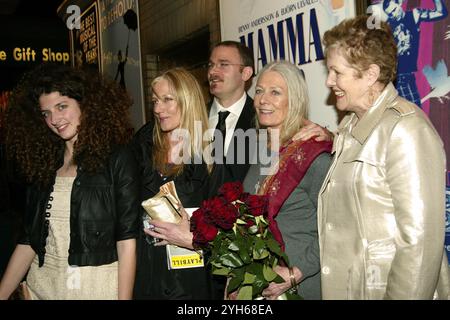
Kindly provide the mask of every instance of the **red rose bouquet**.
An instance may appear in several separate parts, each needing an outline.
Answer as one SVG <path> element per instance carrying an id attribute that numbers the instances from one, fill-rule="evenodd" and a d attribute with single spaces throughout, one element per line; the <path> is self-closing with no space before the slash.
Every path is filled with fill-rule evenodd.
<path id="1" fill-rule="evenodd" d="M 209 250 L 211 255 L 208 261 L 211 265 L 213 274 L 228 277 L 227 294 L 238 291 L 237 300 L 248 300 L 261 298 L 262 291 L 272 282 L 280 283 L 285 281 L 273 269 L 280 263 L 288 264 L 288 259 L 280 245 L 274 238 L 268 227 L 268 223 L 265 218 L 267 213 L 267 200 L 266 196 L 253 195 L 243 192 L 242 184 L 238 182 L 224 184 L 219 191 L 219 196 L 202 202 L 202 207 L 195 211 L 191 218 L 191 230 L 193 234 L 193 247 Z M 288 292 L 285 298 L 291 300 L 299 297 Z"/>

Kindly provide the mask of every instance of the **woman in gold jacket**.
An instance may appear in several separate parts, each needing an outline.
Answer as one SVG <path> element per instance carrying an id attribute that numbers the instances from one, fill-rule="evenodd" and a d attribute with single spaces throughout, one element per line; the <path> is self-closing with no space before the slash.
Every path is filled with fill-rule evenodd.
<path id="1" fill-rule="evenodd" d="M 383 22 L 379 28 L 368 29 L 366 15 L 345 21 L 325 33 L 324 39 L 328 72 L 327 85 L 335 93 L 337 109 L 348 112 L 339 125 L 333 148 L 334 158 L 319 195 L 318 212 L 318 221 L 321 262 L 322 299 L 429 299 L 436 298 L 449 299 L 449 281 L 447 259 L 444 250 L 445 222 L 445 156 L 442 141 L 424 113 L 415 105 L 400 97 L 391 82 L 395 78 L 396 66 L 396 46 L 389 27 Z"/>

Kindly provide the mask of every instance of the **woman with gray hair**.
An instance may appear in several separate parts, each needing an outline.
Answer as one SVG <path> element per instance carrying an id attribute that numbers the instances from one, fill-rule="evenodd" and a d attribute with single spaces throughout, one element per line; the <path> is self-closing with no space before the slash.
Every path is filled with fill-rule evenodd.
<path id="1" fill-rule="evenodd" d="M 268 212 L 269 226 L 275 238 L 282 246 L 289 259 L 289 265 L 275 267 L 276 271 L 285 281 L 281 283 L 272 282 L 261 294 L 268 299 L 276 299 L 291 288 L 295 289 L 304 299 L 320 299 L 320 271 L 317 220 L 316 216 L 318 193 L 330 163 L 331 142 L 318 142 L 313 139 L 305 141 L 296 141 L 293 137 L 304 126 L 309 102 L 307 87 L 301 71 L 292 63 L 285 61 L 275 61 L 265 66 L 260 73 L 256 84 L 254 101 L 260 133 L 265 129 L 269 137 L 268 150 L 278 158 L 275 169 L 267 175 L 262 164 L 255 164 L 251 166 L 244 182 L 244 188 L 246 192 L 268 196 L 269 201 Z"/>
<path id="2" fill-rule="evenodd" d="M 327 85 L 336 97 L 336 108 L 347 113 L 340 123 L 333 147 L 335 152 L 331 166 L 320 192 L 318 218 L 322 274 L 322 294 L 324 299 L 431 299 L 439 294 L 441 298 L 449 299 L 448 267 L 444 251 L 445 199 L 445 156 L 442 141 L 425 114 L 415 105 L 400 96 L 392 83 L 396 73 L 397 54 L 396 45 L 389 26 L 383 21 L 378 29 L 370 29 L 367 25 L 367 16 L 359 16 L 342 22 L 324 34 L 324 40 L 328 72 Z"/>

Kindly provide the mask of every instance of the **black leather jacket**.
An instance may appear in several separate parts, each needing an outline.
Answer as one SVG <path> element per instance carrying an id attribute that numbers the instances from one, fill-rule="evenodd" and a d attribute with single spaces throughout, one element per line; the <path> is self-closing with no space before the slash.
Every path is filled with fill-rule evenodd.
<path id="1" fill-rule="evenodd" d="M 83 171 L 82 166 L 78 166 L 77 174 L 72 187 L 70 211 L 70 244 L 68 261 L 69 265 L 86 266 L 96 266 L 111 263 L 118 260 L 116 245 L 117 241 L 129 239 L 138 237 L 140 221 L 140 182 L 137 164 L 130 150 L 126 147 L 118 147 L 109 158 L 106 166 L 96 174 L 89 174 Z M 30 245 L 37 254 L 39 259 L 39 266 L 42 266 L 44 262 L 46 239 L 48 235 L 49 223 L 48 218 L 51 214 L 46 210 L 51 208 L 52 200 L 51 194 L 53 187 L 44 188 L 33 185 L 28 188 L 26 198 L 26 205 L 23 234 L 18 243 Z"/>

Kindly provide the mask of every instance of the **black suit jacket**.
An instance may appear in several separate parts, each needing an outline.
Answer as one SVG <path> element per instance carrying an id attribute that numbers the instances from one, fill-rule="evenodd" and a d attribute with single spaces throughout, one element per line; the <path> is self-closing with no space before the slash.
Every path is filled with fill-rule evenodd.
<path id="1" fill-rule="evenodd" d="M 250 166 L 250 160 L 254 151 L 255 144 L 251 144 L 249 139 L 245 139 L 245 141 L 242 145 L 242 140 L 236 136 L 236 130 L 241 129 L 245 132 L 249 129 L 255 129 L 255 110 L 253 104 L 253 99 L 247 95 L 246 102 L 237 122 L 231 143 L 230 143 L 226 157 L 226 163 L 222 164 L 215 164 L 210 179 L 209 197 L 216 196 L 218 190 L 224 183 L 238 181 L 243 182 L 244 179 Z M 244 163 L 238 163 L 239 156 L 245 159 Z M 209 104 L 210 109 L 212 104 Z"/>

